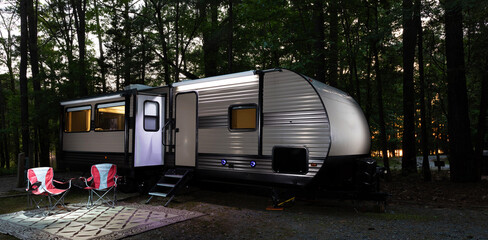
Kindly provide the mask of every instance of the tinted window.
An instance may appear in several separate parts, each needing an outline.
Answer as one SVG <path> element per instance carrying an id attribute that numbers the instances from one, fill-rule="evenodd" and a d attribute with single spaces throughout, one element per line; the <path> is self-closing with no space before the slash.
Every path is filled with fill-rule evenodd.
<path id="1" fill-rule="evenodd" d="M 115 131 L 124 130 L 125 124 L 125 102 L 116 102 L 114 103 L 101 104 L 97 105 L 96 114 L 96 126 L 95 131 Z"/>
<path id="2" fill-rule="evenodd" d="M 249 130 L 251 131 L 256 130 L 257 114 L 257 106 L 255 105 L 239 105 L 237 106 L 231 106 L 229 109 L 229 118 L 230 116 L 229 125 L 231 130 Z"/>
<path id="3" fill-rule="evenodd" d="M 90 131 L 91 110 L 91 106 L 82 106 L 84 107 L 67 108 L 65 114 L 65 122 L 64 131 L 67 132 L 86 132 Z"/>

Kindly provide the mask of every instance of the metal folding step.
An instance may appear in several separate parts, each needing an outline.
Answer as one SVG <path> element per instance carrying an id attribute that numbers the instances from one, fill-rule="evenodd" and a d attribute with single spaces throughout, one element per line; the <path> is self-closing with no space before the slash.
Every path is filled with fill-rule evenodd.
<path id="1" fill-rule="evenodd" d="M 149 195 L 154 196 L 165 197 L 168 195 L 165 193 L 153 192 L 149 192 Z"/>
<path id="2" fill-rule="evenodd" d="M 186 185 L 187 182 L 191 179 L 192 175 L 192 169 L 186 169 L 170 168 L 172 169 L 167 169 L 163 175 L 157 183 L 153 186 L 149 192 L 150 198 L 146 202 L 146 204 L 149 203 L 154 196 L 159 197 L 165 197 L 163 198 L 169 197 L 169 199 L 164 206 L 167 206 L 172 200 L 179 189 Z"/>

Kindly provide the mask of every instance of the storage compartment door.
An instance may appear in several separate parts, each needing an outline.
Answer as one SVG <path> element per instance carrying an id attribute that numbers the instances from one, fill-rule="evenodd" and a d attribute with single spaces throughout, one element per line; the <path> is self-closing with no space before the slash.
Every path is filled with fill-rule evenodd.
<path id="1" fill-rule="evenodd" d="M 135 167 L 149 166 L 164 165 L 164 153 L 162 143 L 162 127 L 164 126 L 165 106 L 165 98 L 158 96 L 153 96 L 137 95 L 137 108 L 135 116 L 135 140 L 134 163 Z"/>
<path id="2" fill-rule="evenodd" d="M 308 173 L 308 154 L 308 149 L 304 147 L 292 146 L 275 146 L 273 149 L 272 163 L 272 167 L 275 172 L 279 173 L 300 174 L 304 174 Z"/>

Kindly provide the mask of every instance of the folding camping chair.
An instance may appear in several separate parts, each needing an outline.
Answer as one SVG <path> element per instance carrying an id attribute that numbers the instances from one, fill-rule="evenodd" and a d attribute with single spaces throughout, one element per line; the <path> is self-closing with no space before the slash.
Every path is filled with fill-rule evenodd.
<path id="1" fill-rule="evenodd" d="M 54 209 L 58 204 L 66 208 L 64 202 L 64 198 L 68 192 L 71 187 L 71 179 L 66 182 L 61 182 L 53 179 L 53 169 L 50 167 L 40 167 L 36 168 L 32 168 L 28 169 L 27 174 L 27 186 L 26 191 L 30 192 L 28 198 L 29 204 L 35 203 L 37 208 L 40 208 L 40 205 L 44 198 L 37 200 L 30 195 L 43 196 L 47 196 L 49 203 L 48 210 L 50 211 Z M 59 189 L 55 187 L 53 183 L 62 184 L 69 184 L 68 189 Z M 52 204 L 52 200 L 56 200 L 54 204 Z"/>
<path id="2" fill-rule="evenodd" d="M 90 190 L 87 205 L 88 208 L 94 205 L 99 202 L 103 202 L 107 204 L 111 207 L 114 207 L 116 202 L 116 192 L 117 182 L 118 176 L 116 175 L 117 169 L 116 165 L 107 163 L 92 165 L 91 170 L 92 177 L 87 178 L 81 177 L 81 179 L 85 181 L 86 186 L 84 189 Z M 110 199 L 107 194 L 113 189 L 113 197 L 114 198 Z M 99 197 L 94 203 L 93 201 L 93 194 Z M 104 192 L 102 193 L 99 194 L 98 192 Z"/>

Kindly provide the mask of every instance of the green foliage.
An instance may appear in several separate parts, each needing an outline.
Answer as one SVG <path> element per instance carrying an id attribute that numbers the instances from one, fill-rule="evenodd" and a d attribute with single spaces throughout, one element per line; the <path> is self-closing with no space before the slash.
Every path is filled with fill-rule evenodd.
<path id="1" fill-rule="evenodd" d="M 87 2 L 86 78 L 90 95 L 102 93 L 103 80 L 100 66 L 106 66 L 107 92 L 121 90 L 127 82 L 158 86 L 186 78 L 206 76 L 205 61 L 215 61 L 217 74 L 257 69 L 284 67 L 313 77 L 317 70 L 312 56 L 324 50 L 327 65 L 331 64 L 326 49 L 315 49 L 313 13 L 315 1 L 255 0 L 197 0 L 193 1 L 162 0 L 92 0 Z M 338 13 L 339 22 L 338 61 L 338 87 L 356 98 L 368 116 L 373 138 L 372 151 L 380 150 L 379 135 L 376 78 L 371 55 L 371 44 L 377 43 L 383 86 L 384 109 L 389 150 L 401 149 L 402 115 L 402 32 L 401 25 L 402 7 L 400 1 L 369 1 L 353 0 L 340 2 Z M 79 97 L 77 79 L 80 74 L 77 39 L 74 26 L 73 9 L 69 1 L 59 0 L 40 1 L 38 12 L 39 56 L 43 102 L 39 111 L 48 118 L 51 149 L 55 149 L 58 131 L 58 101 Z M 434 132 L 430 138 L 430 149 L 439 148 L 447 151 L 447 96 L 443 7 L 439 1 L 425 0 L 422 6 L 426 92 L 430 129 Z M 488 65 L 488 31 L 486 20 L 488 1 L 464 0 L 466 62 L 472 136 L 477 132 L 476 125 L 479 112 L 480 83 Z M 12 48 L 15 91 L 11 92 L 7 68 L 0 64 L 2 91 L 5 98 L 6 124 L 0 131 L 13 139 L 20 126 L 17 66 L 17 48 Z M 324 23 L 325 47 L 330 47 L 329 35 L 330 1 L 323 1 Z M 98 4 L 104 60 L 100 59 L 100 53 L 97 36 L 98 32 L 94 2 Z M 215 49 L 211 58 L 204 55 L 208 43 Z M 1 63 L 6 63 L 6 50 L 2 47 L 0 53 Z M 31 121 L 36 121 L 31 100 Z M 18 33 L 14 32 L 13 44 L 17 46 Z M 2 46 L 7 42 L 6 35 L 0 38 Z M 12 149 L 16 148 L 14 141 L 9 141 L 8 146 Z M 212 19 L 212 9 L 218 12 Z M 33 91 L 31 86 L 28 94 L 32 97 Z M 374 21 L 377 10 L 378 22 Z M 232 16 L 229 8 L 232 1 Z"/>

